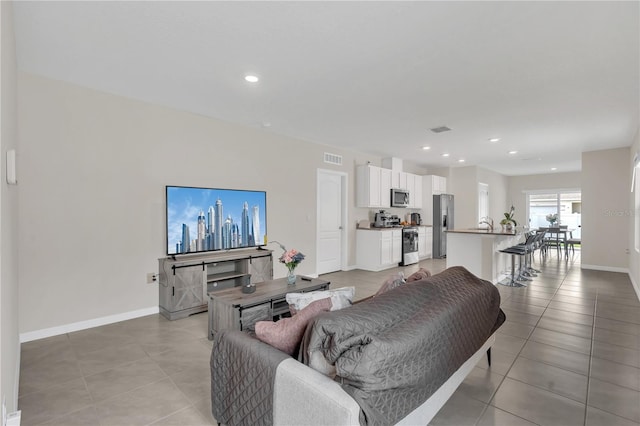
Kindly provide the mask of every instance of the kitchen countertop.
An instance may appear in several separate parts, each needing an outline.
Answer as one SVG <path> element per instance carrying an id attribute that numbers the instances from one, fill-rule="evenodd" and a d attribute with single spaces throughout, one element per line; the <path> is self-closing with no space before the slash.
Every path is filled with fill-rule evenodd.
<path id="1" fill-rule="evenodd" d="M 390 230 L 408 228 L 427 227 L 431 228 L 433 226 L 431 225 L 409 225 L 405 226 L 399 225 L 400 226 L 382 227 L 374 227 L 372 226 L 369 228 L 358 227 L 357 230 L 378 231 Z"/>
<path id="2" fill-rule="evenodd" d="M 509 232 L 495 229 L 491 231 L 487 228 L 480 229 L 479 227 L 474 229 L 459 229 L 447 230 L 444 232 L 451 233 L 463 233 L 467 234 L 488 235 L 497 235 L 510 236 L 522 234 L 523 230 L 519 229 Z"/>

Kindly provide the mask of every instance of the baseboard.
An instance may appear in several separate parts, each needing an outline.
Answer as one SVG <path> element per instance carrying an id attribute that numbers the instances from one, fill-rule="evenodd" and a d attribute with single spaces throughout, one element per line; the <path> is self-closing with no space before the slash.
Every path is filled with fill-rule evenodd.
<path id="1" fill-rule="evenodd" d="M 628 274 L 633 287 L 635 291 L 639 301 L 640 301 L 640 283 L 637 282 L 632 275 L 630 271 L 629 274 Z"/>
<path id="2" fill-rule="evenodd" d="M 106 325 L 123 321 L 140 317 L 159 313 L 159 307 L 156 306 L 148 308 L 142 309 L 93 319 L 49 328 L 20 334 L 20 344 L 31 341 L 64 334 L 96 327 Z"/>
<path id="3" fill-rule="evenodd" d="M 15 379 L 13 394 L 13 403 L 12 407 L 14 412 L 18 410 L 19 387 L 20 377 L 21 355 L 21 349 L 20 345 L 17 345 L 16 370 L 14 375 Z"/>
<path id="4" fill-rule="evenodd" d="M 606 266 L 594 265 L 581 264 L 581 269 L 595 270 L 602 271 L 613 272 L 624 273 L 629 274 L 629 269 L 627 268 L 611 267 Z"/>
<path id="5" fill-rule="evenodd" d="M 344 271 L 351 271 L 357 269 L 358 269 L 356 265 L 350 265 L 342 269 Z"/>

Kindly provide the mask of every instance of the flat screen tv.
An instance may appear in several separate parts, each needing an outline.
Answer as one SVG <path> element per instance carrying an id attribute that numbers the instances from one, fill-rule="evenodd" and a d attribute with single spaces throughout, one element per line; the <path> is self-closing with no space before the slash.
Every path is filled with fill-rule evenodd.
<path id="1" fill-rule="evenodd" d="M 252 247 L 265 246 L 266 224 L 266 191 L 261 191 L 171 186 L 166 186 L 167 255 L 172 255 Z"/>

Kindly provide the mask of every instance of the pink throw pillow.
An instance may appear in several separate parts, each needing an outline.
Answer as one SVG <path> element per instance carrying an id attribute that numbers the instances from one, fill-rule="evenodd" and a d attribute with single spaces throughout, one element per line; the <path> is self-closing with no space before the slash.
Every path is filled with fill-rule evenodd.
<path id="1" fill-rule="evenodd" d="M 420 269 L 408 277 L 406 281 L 409 282 L 417 281 L 425 279 L 431 276 L 431 272 L 423 268 L 420 268 Z"/>
<path id="2" fill-rule="evenodd" d="M 321 312 L 330 311 L 332 304 L 330 298 L 324 298 L 313 302 L 301 310 L 294 316 L 290 318 L 285 318 L 276 322 L 270 321 L 258 321 L 255 325 L 256 338 L 290 355 L 295 353 L 302 339 L 306 327 L 309 321 Z"/>

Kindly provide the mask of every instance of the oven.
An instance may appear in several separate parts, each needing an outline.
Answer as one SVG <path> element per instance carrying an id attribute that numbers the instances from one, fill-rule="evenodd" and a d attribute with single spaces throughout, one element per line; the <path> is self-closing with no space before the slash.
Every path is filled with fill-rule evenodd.
<path id="1" fill-rule="evenodd" d="M 405 227 L 402 231 L 402 260 L 400 266 L 410 265 L 413 264 L 418 263 L 419 259 L 418 248 L 418 229 L 415 227 Z"/>

